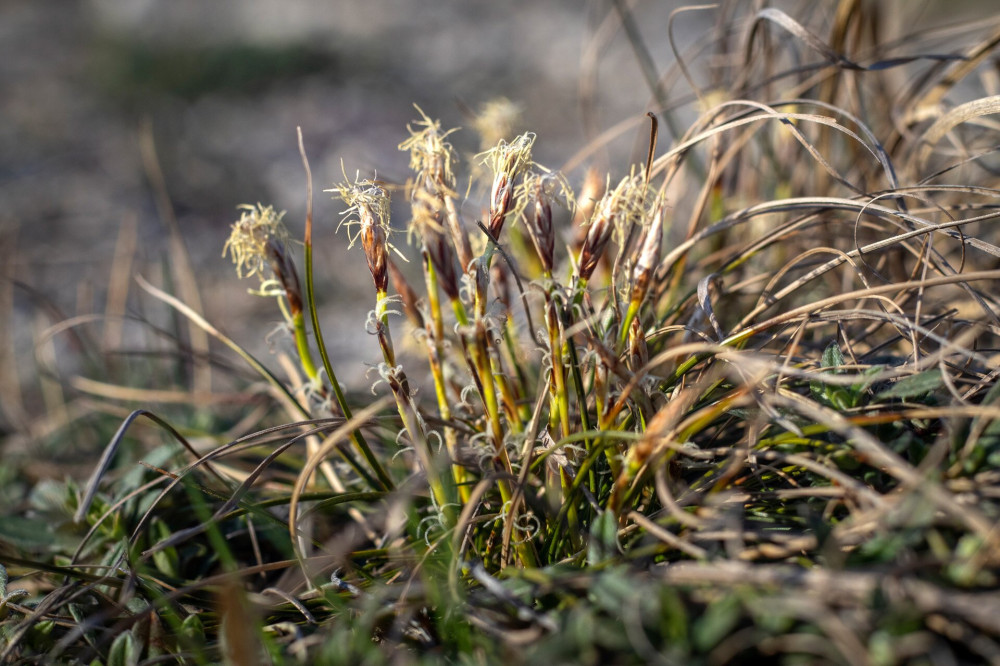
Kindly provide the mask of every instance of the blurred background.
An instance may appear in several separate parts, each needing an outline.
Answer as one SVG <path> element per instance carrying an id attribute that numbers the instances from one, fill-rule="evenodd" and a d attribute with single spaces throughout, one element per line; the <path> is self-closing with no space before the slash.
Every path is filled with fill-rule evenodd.
<path id="1" fill-rule="evenodd" d="M 135 287 L 118 294 L 111 278 L 112 265 L 165 284 L 171 224 L 187 247 L 208 318 L 238 342 L 266 356 L 268 335 L 281 321 L 272 300 L 249 296 L 221 252 L 238 204 L 262 202 L 284 211 L 293 236 L 302 238 L 306 183 L 296 143 L 296 127 L 301 125 L 315 180 L 317 276 L 328 341 L 335 356 L 348 354 L 375 361 L 378 351 L 364 334 L 363 321 L 371 303 L 370 286 L 361 253 L 346 254 L 347 237 L 333 234 L 343 206 L 321 191 L 342 179 L 340 167 L 399 183 L 407 179 L 407 155 L 396 150 L 419 106 L 446 128 L 471 125 L 469 111 L 504 96 L 523 110 L 515 129 L 537 132 L 535 159 L 556 169 L 573 159 L 571 182 L 578 183 L 582 165 L 595 162 L 619 176 L 644 155 L 648 126 L 643 114 L 654 107 L 635 52 L 611 0 L 487 1 L 338 0 L 88 0 L 82 1 L 4 0 L 0 5 L 0 245 L 2 249 L 2 431 L 20 430 L 47 395 L 35 386 L 36 354 L 50 354 L 52 363 L 64 363 L 59 341 L 47 352 L 39 351 L 38 337 L 62 318 L 117 309 L 136 313 Z M 683 2 L 645 1 L 628 3 L 653 63 L 661 73 L 674 62 L 666 32 L 670 14 Z M 991 11 L 992 2 L 906 2 L 908 20 L 932 24 Z M 675 29 L 681 51 L 696 50 L 717 16 L 702 10 L 679 15 Z M 772 2 L 820 29 L 837 2 Z M 478 137 L 469 129 L 453 137 L 461 155 L 478 152 Z M 574 159 L 600 132 L 618 127 L 594 154 Z M 667 93 L 674 100 L 688 99 L 690 89 L 684 83 Z M 113 342 L 128 342 L 128 330 L 117 330 Z M 368 385 L 360 373 L 346 378 L 357 385 Z"/>

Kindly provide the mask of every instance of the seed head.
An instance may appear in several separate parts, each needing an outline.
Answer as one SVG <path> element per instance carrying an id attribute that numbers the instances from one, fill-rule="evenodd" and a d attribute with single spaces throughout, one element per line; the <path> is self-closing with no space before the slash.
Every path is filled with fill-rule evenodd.
<path id="1" fill-rule="evenodd" d="M 231 233 L 224 246 L 222 257 L 230 252 L 240 278 L 261 274 L 268 261 L 267 245 L 270 240 L 276 239 L 284 243 L 287 239 L 288 234 L 282 222 L 284 211 L 277 213 L 272 206 L 264 206 L 259 203 L 255 206 L 246 204 L 237 206 L 242 212 L 239 220 L 232 224 Z"/>

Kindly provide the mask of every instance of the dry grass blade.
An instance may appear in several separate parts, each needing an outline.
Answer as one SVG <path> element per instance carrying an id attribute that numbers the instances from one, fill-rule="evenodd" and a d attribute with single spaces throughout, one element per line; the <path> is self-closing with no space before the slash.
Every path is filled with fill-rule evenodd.
<path id="1" fill-rule="evenodd" d="M 995 522 L 975 508 L 959 503 L 952 494 L 922 474 L 866 431 L 846 420 L 841 414 L 791 393 L 783 392 L 767 399 L 775 406 L 792 409 L 817 421 L 829 425 L 831 429 L 847 438 L 855 448 L 873 464 L 900 480 L 907 490 L 922 493 L 953 520 L 966 525 L 988 544 L 990 561 L 1000 562 L 1000 532 L 997 532 Z"/>
<path id="2" fill-rule="evenodd" d="M 195 458 L 199 457 L 188 441 L 169 424 L 158 416 L 146 410 L 136 410 L 121 424 L 117 432 L 105 449 L 89 480 L 86 485 L 86 489 L 74 516 L 74 521 L 79 523 L 89 510 L 92 501 L 97 491 L 97 487 L 110 465 L 121 444 L 123 437 L 134 421 L 141 416 L 146 417 L 170 433 L 173 438 L 187 449 Z M 225 480 L 208 464 L 207 469 L 225 485 Z"/>
<path id="3" fill-rule="evenodd" d="M 708 552 L 704 549 L 688 542 L 678 537 L 672 533 L 664 529 L 640 513 L 633 511 L 628 514 L 627 518 L 645 530 L 653 536 L 661 540 L 669 546 L 684 552 L 697 560 L 704 560 L 708 558 Z"/>
<path id="4" fill-rule="evenodd" d="M 918 142 L 920 152 L 918 158 L 920 164 L 925 165 L 936 144 L 957 126 L 983 116 L 996 114 L 1000 113 L 1000 95 L 970 101 L 952 109 L 936 120 L 924 133 Z"/>
<path id="5" fill-rule="evenodd" d="M 914 111 L 920 112 L 928 108 L 936 107 L 953 88 L 981 65 L 984 60 L 994 53 L 996 48 L 1000 43 L 1000 29 L 997 29 L 985 39 L 968 49 L 962 61 L 955 64 L 947 74 L 939 81 L 921 98 L 913 104 Z"/>
<path id="6" fill-rule="evenodd" d="M 197 280 L 191 265 L 190 258 L 181 234 L 157 153 L 152 123 L 147 119 L 140 131 L 140 146 L 144 167 L 153 186 L 157 208 L 162 222 L 167 227 L 170 239 L 171 269 L 182 298 L 193 313 L 200 313 L 203 309 Z M 192 320 L 189 330 L 190 342 L 196 356 L 207 357 L 209 349 L 208 334 Z M 211 366 L 198 363 L 193 367 L 193 388 L 200 391 L 209 391 L 211 387 Z"/>
<path id="7" fill-rule="evenodd" d="M 259 401 L 256 397 L 243 393 L 222 393 L 216 392 L 204 393 L 180 390 L 161 390 L 122 386 L 78 376 L 70 379 L 70 384 L 77 390 L 91 395 L 119 401 L 153 403 L 168 403 L 202 405 L 227 404 L 244 404 Z"/>
<path id="8" fill-rule="evenodd" d="M 299 474 L 291 491 L 291 500 L 289 506 L 288 527 L 297 556 L 309 581 L 313 580 L 305 568 L 306 556 L 299 549 L 297 519 L 298 521 L 298 508 L 307 483 L 321 463 L 338 447 L 347 442 L 354 432 L 385 408 L 392 404 L 392 398 L 387 396 L 372 403 L 356 413 L 327 437 L 316 451 L 312 452 Z"/>
<path id="9" fill-rule="evenodd" d="M 287 398 L 300 412 L 304 416 L 308 417 L 309 413 L 289 391 L 287 387 L 269 370 L 248 352 L 230 338 L 222 333 L 195 311 L 179 300 L 154 286 L 140 276 L 136 276 L 137 282 L 145 291 L 179 311 L 191 320 L 193 324 L 204 330 L 207 334 L 217 339 L 235 352 L 242 358 L 273 387 Z"/>
<path id="10" fill-rule="evenodd" d="M 778 25 L 825 59 L 828 63 L 850 69 L 863 69 L 860 65 L 853 62 L 843 55 L 830 48 L 823 39 L 812 33 L 789 15 L 777 8 L 770 7 L 757 12 L 746 48 L 745 62 L 750 63 L 754 44 L 754 38 L 761 23 L 767 21 Z"/>

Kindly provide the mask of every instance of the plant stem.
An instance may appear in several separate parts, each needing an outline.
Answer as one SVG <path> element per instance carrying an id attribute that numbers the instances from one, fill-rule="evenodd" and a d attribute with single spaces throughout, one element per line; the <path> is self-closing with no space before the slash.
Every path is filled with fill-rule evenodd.
<path id="1" fill-rule="evenodd" d="M 344 418 L 350 420 L 353 416 L 330 361 L 323 337 L 316 306 L 313 280 L 312 205 L 312 181 L 311 170 L 305 152 L 301 129 L 299 127 L 298 134 L 299 147 L 307 177 L 308 187 L 308 196 L 304 238 L 305 252 L 306 308 L 309 310 L 314 333 L 324 369 Z M 357 448 L 374 471 L 381 489 L 389 490 L 395 489 L 392 480 L 370 448 L 359 430 L 352 432 L 352 438 Z M 375 486 L 369 476 L 365 476 L 370 485 Z"/>

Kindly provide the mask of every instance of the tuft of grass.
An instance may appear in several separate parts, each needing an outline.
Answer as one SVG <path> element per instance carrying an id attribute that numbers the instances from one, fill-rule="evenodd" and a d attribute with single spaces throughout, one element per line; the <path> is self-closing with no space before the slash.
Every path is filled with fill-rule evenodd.
<path id="1" fill-rule="evenodd" d="M 349 396 L 336 375 L 353 360 L 329 357 L 323 341 L 314 280 L 312 177 L 300 134 L 309 203 L 304 235 L 304 277 L 279 216 L 271 206 L 245 206 L 228 245 L 240 272 L 260 278 L 257 294 L 275 298 L 286 324 L 279 371 L 267 368 L 169 290 L 141 280 L 143 288 L 181 317 L 170 329 L 180 351 L 188 325 L 231 348 L 249 369 L 231 393 L 257 410 L 173 412 L 133 404 L 186 396 L 192 405 L 224 397 L 215 391 L 157 392 L 110 383 L 118 368 L 96 365 L 109 382 L 78 378 L 72 386 L 121 423 L 112 435 L 103 421 L 92 429 L 108 443 L 88 482 L 37 483 L 0 522 L 0 660 L 7 662 L 181 663 L 728 663 L 776 659 L 825 663 L 921 663 L 926 655 L 962 664 L 1000 657 L 1000 465 L 998 247 L 991 224 L 1000 215 L 993 159 L 997 100 L 986 95 L 997 26 L 980 24 L 894 37 L 878 34 L 879 5 L 843 1 L 828 18 L 829 37 L 778 9 L 724 3 L 708 53 L 678 54 L 676 68 L 658 75 L 625 2 L 614 6 L 647 75 L 654 104 L 646 161 L 603 175 L 535 163 L 536 135 L 502 136 L 470 163 L 451 144 L 461 135 L 420 111 L 399 148 L 409 153 L 412 178 L 400 184 L 357 173 L 330 189 L 350 243 L 357 240 L 372 278 L 372 309 L 363 326 L 379 358 L 371 397 Z M 220 362 L 215 355 L 178 355 L 174 377 Z M 683 77 L 692 92 L 688 99 L 665 95 Z M 661 120 L 674 136 L 666 148 L 657 142 Z M 137 358 L 131 377 L 158 363 Z M 392 196 L 410 206 L 393 220 Z M 694 70 L 692 60 L 727 65 Z"/>

